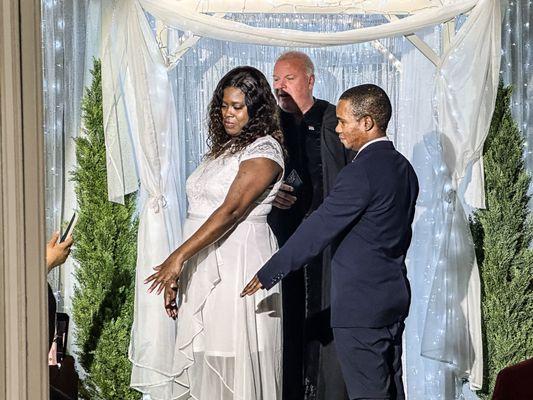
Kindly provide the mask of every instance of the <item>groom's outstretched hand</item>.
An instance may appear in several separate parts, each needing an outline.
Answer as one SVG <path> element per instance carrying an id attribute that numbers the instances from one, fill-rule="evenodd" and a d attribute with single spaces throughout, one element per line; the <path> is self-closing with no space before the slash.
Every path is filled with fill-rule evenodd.
<path id="1" fill-rule="evenodd" d="M 259 290 L 263 288 L 263 287 L 256 274 L 253 279 L 248 283 L 239 296 L 243 297 L 247 295 L 252 295 Z"/>

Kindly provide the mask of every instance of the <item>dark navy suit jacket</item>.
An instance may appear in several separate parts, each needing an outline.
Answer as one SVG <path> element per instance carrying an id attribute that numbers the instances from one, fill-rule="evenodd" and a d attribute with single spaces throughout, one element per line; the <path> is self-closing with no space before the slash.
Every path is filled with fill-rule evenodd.
<path id="1" fill-rule="evenodd" d="M 291 271 L 299 269 L 313 259 L 329 244 L 336 239 L 340 241 L 332 260 L 331 317 L 333 327 L 383 327 L 402 320 L 407 316 L 410 302 L 410 289 L 406 274 L 405 259 L 412 235 L 411 225 L 413 220 L 418 192 L 418 182 L 414 170 L 405 157 L 395 150 L 391 141 L 378 141 L 361 150 L 353 162 L 342 169 L 330 194 L 319 208 L 304 221 L 286 243 L 261 269 L 257 275 L 264 288 L 269 289 Z"/>

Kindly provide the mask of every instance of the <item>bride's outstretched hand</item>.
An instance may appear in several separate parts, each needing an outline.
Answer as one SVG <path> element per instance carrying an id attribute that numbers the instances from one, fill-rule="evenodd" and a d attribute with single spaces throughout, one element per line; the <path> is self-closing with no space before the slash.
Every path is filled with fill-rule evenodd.
<path id="1" fill-rule="evenodd" d="M 152 293 L 156 289 L 159 296 L 168 284 L 169 287 L 172 282 L 176 282 L 179 278 L 183 267 L 183 262 L 177 257 L 170 255 L 164 262 L 158 266 L 153 269 L 158 272 L 156 272 L 148 277 L 144 282 L 146 284 L 151 284 L 148 290 L 149 293 Z"/>
<path id="2" fill-rule="evenodd" d="M 176 319 L 178 314 L 177 299 L 177 294 L 178 288 L 177 283 L 173 282 L 165 286 L 164 293 L 164 307 L 167 314 L 171 319 Z"/>
<path id="3" fill-rule="evenodd" d="M 247 295 L 251 295 L 258 291 L 259 289 L 263 288 L 263 287 L 256 274 L 253 279 L 248 283 L 239 296 L 243 297 Z"/>

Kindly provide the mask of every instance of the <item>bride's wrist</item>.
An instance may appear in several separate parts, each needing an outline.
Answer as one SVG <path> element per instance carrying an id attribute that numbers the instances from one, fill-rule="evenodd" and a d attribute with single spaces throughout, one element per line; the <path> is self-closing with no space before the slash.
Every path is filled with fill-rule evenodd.
<path id="1" fill-rule="evenodd" d="M 171 256 L 174 263 L 178 263 L 182 265 L 183 265 L 186 260 L 185 259 L 184 255 L 178 250 L 176 250 Z"/>

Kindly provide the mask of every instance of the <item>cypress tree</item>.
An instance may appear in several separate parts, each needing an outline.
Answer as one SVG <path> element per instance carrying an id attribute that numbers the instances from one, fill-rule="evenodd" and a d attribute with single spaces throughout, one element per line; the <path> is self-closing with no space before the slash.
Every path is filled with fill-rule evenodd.
<path id="1" fill-rule="evenodd" d="M 127 353 L 133 314 L 133 299 L 135 275 L 137 234 L 136 203 L 135 195 L 126 196 L 124 205 L 108 202 L 106 171 L 106 152 L 103 125 L 101 66 L 99 61 L 95 59 L 92 72 L 92 84 L 87 89 L 82 102 L 83 134 L 75 140 L 78 165 L 72 175 L 76 188 L 79 217 L 75 232 L 75 247 L 73 255 L 78 265 L 76 272 L 77 281 L 73 299 L 73 317 L 76 327 L 75 341 L 78 349 L 78 361 L 86 372 L 80 392 L 83 398 L 112 400 L 138 399 L 141 395 L 129 388 L 131 369 Z"/>
<path id="2" fill-rule="evenodd" d="M 533 232 L 528 205 L 529 200 L 528 193 L 530 178 L 526 172 L 523 157 L 524 140 L 511 114 L 510 105 L 512 88 L 500 84 L 496 104 L 488 137 L 484 149 L 484 159 L 487 209 L 476 211 L 472 224 L 477 256 L 479 261 L 482 290 L 482 314 L 484 341 L 485 381 L 481 396 L 488 399 L 493 390 L 497 374 L 504 367 L 515 364 L 533 356 L 533 252 L 530 247 Z"/>

